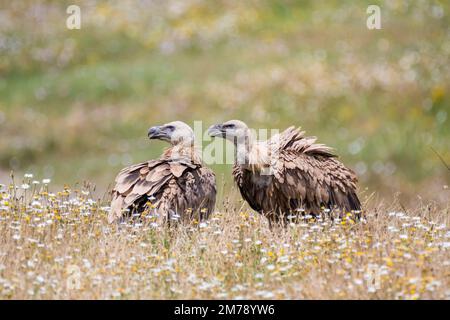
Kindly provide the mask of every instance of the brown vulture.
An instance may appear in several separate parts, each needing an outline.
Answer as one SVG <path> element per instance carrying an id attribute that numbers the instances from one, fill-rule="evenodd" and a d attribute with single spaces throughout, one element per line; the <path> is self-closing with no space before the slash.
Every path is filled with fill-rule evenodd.
<path id="1" fill-rule="evenodd" d="M 208 168 L 202 165 L 201 157 L 194 147 L 194 132 L 186 123 L 175 121 L 162 126 L 150 127 L 148 134 L 148 138 L 162 140 L 170 143 L 171 147 L 166 150 L 159 159 L 147 161 L 125 168 L 120 172 L 115 180 L 116 184 L 113 190 L 113 198 L 111 204 L 111 210 L 108 218 L 108 222 L 121 221 L 126 217 L 132 215 L 140 216 L 146 210 L 150 213 L 160 217 L 159 221 L 166 221 L 177 220 L 188 221 L 195 218 L 199 221 L 207 218 L 214 209 L 216 198 L 216 186 L 214 173 Z"/>
<path id="2" fill-rule="evenodd" d="M 332 152 L 331 148 L 321 144 L 316 144 L 316 137 L 304 137 L 305 132 L 292 127 L 266 141 L 259 142 L 255 140 L 246 124 L 238 120 L 232 120 L 224 123 L 211 126 L 208 131 L 209 135 L 213 137 L 222 137 L 234 143 L 235 147 L 235 162 L 233 170 L 233 176 L 243 197 L 253 209 L 266 216 L 270 222 L 288 222 L 291 217 L 301 213 L 316 216 L 324 211 L 329 213 L 338 212 L 341 217 L 343 213 L 354 211 L 358 217 L 361 209 L 361 205 L 356 192 L 357 177 L 354 172 L 343 165 Z"/>

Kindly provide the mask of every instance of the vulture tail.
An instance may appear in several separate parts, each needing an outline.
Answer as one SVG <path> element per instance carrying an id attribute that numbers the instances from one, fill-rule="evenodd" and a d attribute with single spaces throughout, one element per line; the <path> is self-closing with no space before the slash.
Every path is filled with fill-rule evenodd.
<path id="1" fill-rule="evenodd" d="M 330 190 L 329 193 L 329 199 L 328 207 L 331 209 L 336 207 L 342 209 L 340 210 L 354 211 L 361 211 L 361 204 L 359 199 L 355 192 L 353 191 L 348 192 L 342 199 L 342 197 L 338 197 L 334 192 Z M 360 213 L 358 213 L 357 216 L 358 220 L 360 217 Z"/>
<path id="2" fill-rule="evenodd" d="M 350 192 L 348 195 L 348 199 L 350 207 L 350 210 L 361 210 L 361 204 L 358 197 L 357 196 L 355 192 Z"/>

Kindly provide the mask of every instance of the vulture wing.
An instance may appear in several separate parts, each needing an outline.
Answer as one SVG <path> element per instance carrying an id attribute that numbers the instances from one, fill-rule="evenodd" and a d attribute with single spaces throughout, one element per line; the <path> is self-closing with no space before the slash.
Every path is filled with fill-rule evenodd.
<path id="1" fill-rule="evenodd" d="M 332 209 L 336 207 L 349 211 L 362 209 L 356 193 L 356 176 L 351 170 L 347 168 L 335 158 L 318 155 L 296 154 L 292 154 L 292 151 L 284 151 L 281 155 L 281 165 L 277 167 L 274 176 L 274 182 L 276 189 L 280 191 L 288 200 L 290 208 L 303 208 L 308 211 L 315 212 L 319 212 L 322 207 Z"/>
<path id="2" fill-rule="evenodd" d="M 209 169 L 205 167 L 200 167 L 196 170 L 192 170 L 181 176 L 178 181 L 178 185 L 180 189 L 179 195 L 176 200 L 176 206 L 180 212 L 189 212 L 190 215 L 185 214 L 184 219 L 190 219 L 195 218 L 199 221 L 207 219 L 214 209 L 216 198 L 216 185 L 214 173 Z"/>
<path id="3" fill-rule="evenodd" d="M 110 223 L 122 217 L 124 209 L 129 209 L 140 213 L 145 210 L 146 205 L 150 196 L 156 198 L 152 202 L 157 212 L 165 216 L 172 213 L 177 213 L 183 216 L 188 208 L 194 211 L 205 208 L 208 214 L 214 209 L 216 193 L 215 176 L 208 168 L 203 167 L 199 164 L 166 160 L 161 159 L 145 162 L 123 169 L 116 178 L 116 184 L 113 190 L 113 197 L 111 205 L 111 211 L 108 217 Z"/>
<path id="4" fill-rule="evenodd" d="M 282 133 L 273 137 L 265 143 L 272 154 L 269 175 L 265 175 L 260 172 L 252 171 L 245 167 L 238 165 L 234 165 L 233 174 L 243 197 L 254 210 L 269 215 L 274 215 L 276 220 L 279 214 L 285 214 L 295 209 L 302 208 L 309 212 L 316 213 L 323 207 L 331 209 L 337 207 L 348 211 L 353 210 L 360 210 L 361 206 L 356 193 L 356 187 L 357 179 L 355 173 L 338 161 L 330 148 L 324 145 L 315 143 L 316 137 L 304 137 L 304 132 L 291 126 Z"/>
<path id="5" fill-rule="evenodd" d="M 316 144 L 317 137 L 304 137 L 304 132 L 291 126 L 279 137 L 279 155 L 273 168 L 274 174 L 274 184 L 277 190 L 286 196 L 290 207 L 295 208 L 302 207 L 306 210 L 317 212 L 323 207 L 332 209 L 336 207 L 349 211 L 362 209 L 356 193 L 357 178 L 354 172 L 343 165 L 333 153 L 332 149 L 322 144 Z M 273 143 L 273 139 L 268 143 Z"/>

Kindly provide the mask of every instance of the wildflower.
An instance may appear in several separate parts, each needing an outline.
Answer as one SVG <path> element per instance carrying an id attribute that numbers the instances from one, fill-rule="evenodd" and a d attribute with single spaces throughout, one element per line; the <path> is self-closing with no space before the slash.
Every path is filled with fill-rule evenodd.
<path id="1" fill-rule="evenodd" d="M 376 287 L 372 286 L 369 286 L 367 291 L 370 293 L 373 293 L 377 291 Z"/>
<path id="2" fill-rule="evenodd" d="M 36 281 L 41 284 L 45 282 L 45 278 L 42 276 L 40 275 L 36 277 Z"/>
<path id="3" fill-rule="evenodd" d="M 43 178 L 42 183 L 47 185 L 51 183 L 51 179 L 50 179 L 46 178 L 48 179 L 44 179 Z"/>
<path id="4" fill-rule="evenodd" d="M 389 232 L 393 232 L 394 233 L 399 231 L 400 230 L 392 226 L 388 226 L 388 230 Z"/>
<path id="5" fill-rule="evenodd" d="M 85 259 L 83 259 L 83 263 L 85 268 L 89 269 L 93 266 L 92 265 L 89 260 Z"/>
<path id="6" fill-rule="evenodd" d="M 262 296 L 264 299 L 270 299 L 274 297 L 274 294 L 271 292 L 264 292 Z"/>
<path id="7" fill-rule="evenodd" d="M 25 183 L 26 184 L 22 184 L 21 187 L 23 190 L 28 190 L 30 187 L 30 185 Z"/>

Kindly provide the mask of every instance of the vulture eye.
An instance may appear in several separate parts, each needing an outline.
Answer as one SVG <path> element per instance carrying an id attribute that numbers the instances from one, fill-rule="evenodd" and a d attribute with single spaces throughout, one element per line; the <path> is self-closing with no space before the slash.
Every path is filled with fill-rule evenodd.
<path id="1" fill-rule="evenodd" d="M 175 129 L 176 128 L 172 125 L 168 125 L 170 126 L 166 126 L 166 129 L 173 132 Z"/>
<path id="2" fill-rule="evenodd" d="M 233 124 L 227 124 L 222 126 L 224 127 L 222 128 L 226 129 L 230 129 L 235 128 L 235 125 Z"/>

